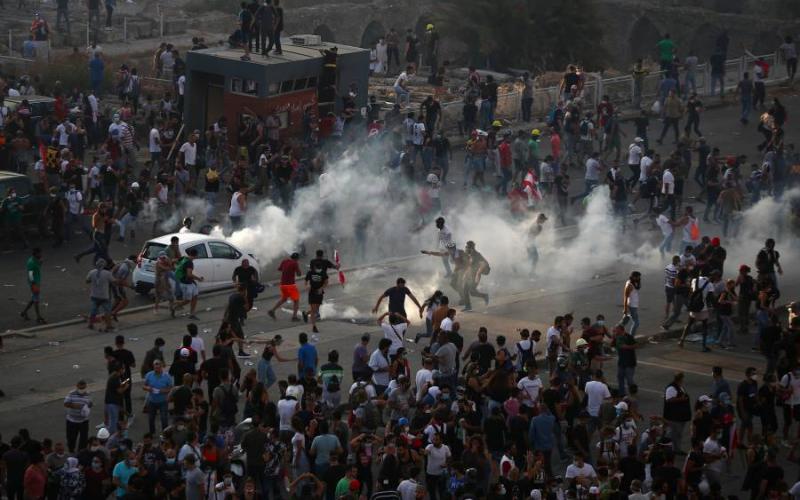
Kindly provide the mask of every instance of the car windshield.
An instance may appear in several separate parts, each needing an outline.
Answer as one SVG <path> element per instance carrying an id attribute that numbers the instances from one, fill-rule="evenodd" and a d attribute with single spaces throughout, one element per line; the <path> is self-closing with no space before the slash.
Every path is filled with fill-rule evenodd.
<path id="1" fill-rule="evenodd" d="M 162 251 L 166 251 L 167 245 L 159 243 L 149 242 L 146 243 L 141 255 L 142 259 L 155 260 L 158 258 L 158 254 Z"/>

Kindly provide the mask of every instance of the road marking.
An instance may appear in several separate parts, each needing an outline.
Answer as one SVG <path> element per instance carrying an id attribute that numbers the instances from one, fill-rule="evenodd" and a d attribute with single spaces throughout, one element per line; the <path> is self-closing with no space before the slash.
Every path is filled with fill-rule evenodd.
<path id="1" fill-rule="evenodd" d="M 676 367 L 662 364 L 644 361 L 637 360 L 637 364 L 638 364 L 660 368 L 674 372 L 676 371 Z M 696 375 L 707 377 L 712 377 L 708 373 L 684 369 L 680 369 L 681 372 L 686 373 L 690 373 Z"/>

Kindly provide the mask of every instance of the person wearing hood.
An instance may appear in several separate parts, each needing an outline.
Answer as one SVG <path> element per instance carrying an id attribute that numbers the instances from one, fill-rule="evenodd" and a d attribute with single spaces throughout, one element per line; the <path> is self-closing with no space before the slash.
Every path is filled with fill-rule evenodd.
<path id="1" fill-rule="evenodd" d="M 78 465 L 78 459 L 74 457 L 68 457 L 63 467 L 59 470 L 55 472 L 58 480 L 59 488 L 58 500 L 78 500 L 83 498 L 83 493 L 86 486 L 86 480 L 84 475 Z"/>
<path id="2" fill-rule="evenodd" d="M 105 259 L 101 258 L 95 262 L 95 269 L 91 270 L 86 276 L 85 283 L 90 284 L 90 292 L 91 308 L 88 320 L 88 325 L 89 329 L 94 329 L 94 324 L 96 320 L 98 312 L 102 310 L 103 314 L 103 320 L 105 324 L 105 330 L 98 330 L 109 332 L 114 330 L 111 320 L 110 286 L 113 280 L 113 275 L 107 268 L 107 263 Z"/>

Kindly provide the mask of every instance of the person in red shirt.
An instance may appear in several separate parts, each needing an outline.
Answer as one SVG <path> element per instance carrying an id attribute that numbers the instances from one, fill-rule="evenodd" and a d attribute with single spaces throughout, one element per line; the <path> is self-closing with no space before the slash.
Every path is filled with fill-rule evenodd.
<path id="1" fill-rule="evenodd" d="M 293 304 L 293 310 L 292 321 L 299 321 L 298 315 L 300 294 L 295 281 L 296 277 L 302 276 L 299 264 L 299 254 L 295 252 L 291 254 L 290 258 L 282 260 L 277 270 L 281 271 L 280 290 L 281 294 L 280 298 L 273 308 L 268 311 L 268 315 L 274 319 L 276 319 L 275 311 L 288 300 L 291 300 Z"/>
<path id="2" fill-rule="evenodd" d="M 496 189 L 497 193 L 503 196 L 508 195 L 508 185 L 512 178 L 512 170 L 513 162 L 511 146 L 511 131 L 505 131 L 502 142 L 498 145 L 498 149 L 501 177 L 498 182 Z"/>
<path id="3" fill-rule="evenodd" d="M 47 467 L 41 453 L 34 453 L 31 457 L 31 463 L 27 468 L 24 475 L 24 484 L 25 498 L 36 499 L 44 499 L 47 480 Z"/>
<path id="4" fill-rule="evenodd" d="M 561 140 L 560 136 L 554 127 L 550 127 L 549 131 L 550 135 L 551 155 L 553 157 L 553 161 L 552 166 L 554 171 L 554 175 L 558 175 L 559 171 Z"/>

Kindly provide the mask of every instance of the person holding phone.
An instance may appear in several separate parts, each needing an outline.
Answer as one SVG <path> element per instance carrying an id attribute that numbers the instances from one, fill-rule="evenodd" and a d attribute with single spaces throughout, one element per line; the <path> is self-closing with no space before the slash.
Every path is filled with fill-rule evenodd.
<path id="1" fill-rule="evenodd" d="M 117 433 L 120 413 L 123 405 L 124 393 L 130 388 L 131 382 L 130 378 L 124 378 L 125 366 L 118 361 L 114 361 L 110 367 L 110 375 L 107 381 L 104 401 L 106 417 L 106 427 L 111 434 Z"/>

